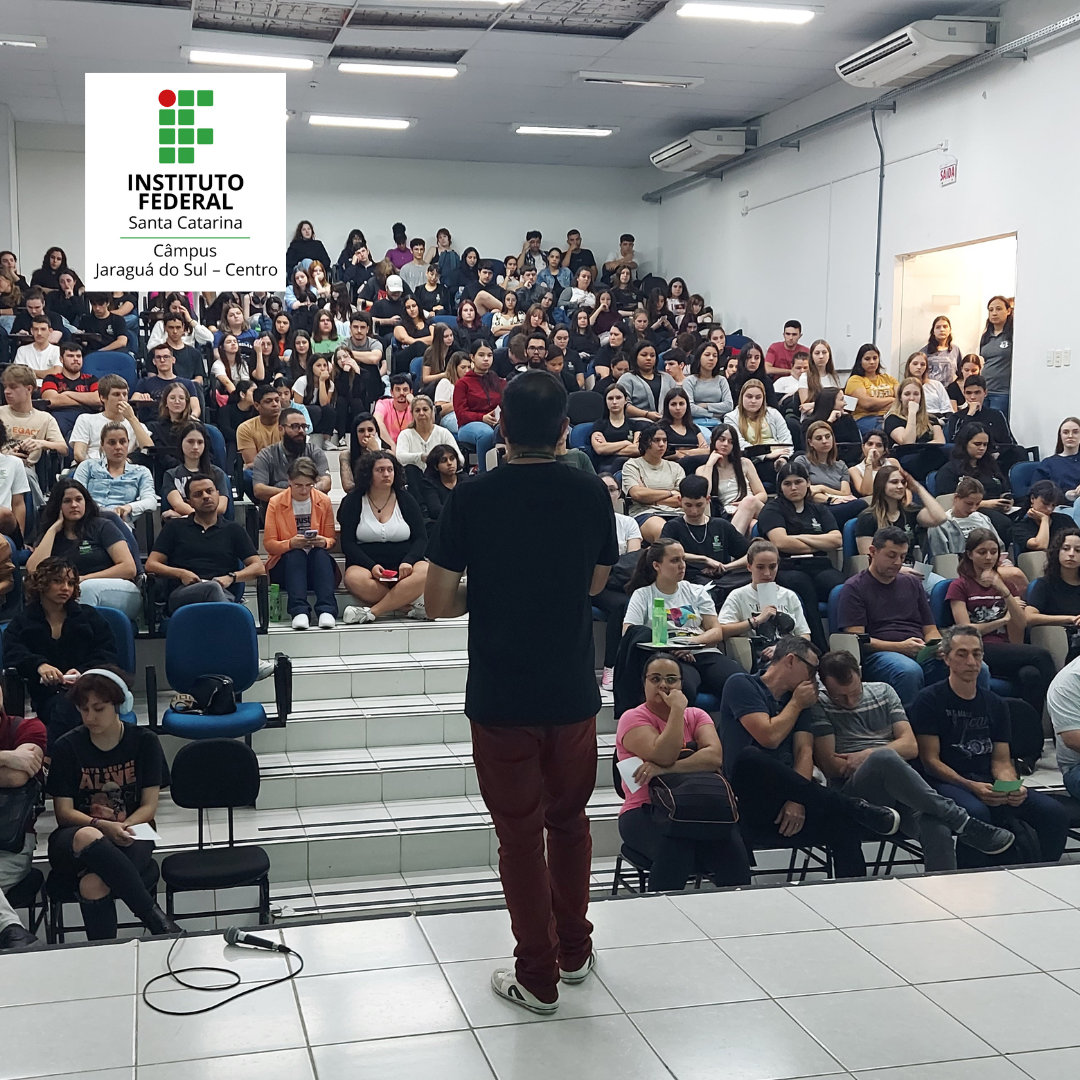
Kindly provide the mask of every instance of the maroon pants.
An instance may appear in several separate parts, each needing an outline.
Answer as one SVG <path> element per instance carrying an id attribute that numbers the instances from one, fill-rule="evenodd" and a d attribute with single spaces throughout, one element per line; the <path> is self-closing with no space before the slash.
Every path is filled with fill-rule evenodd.
<path id="1" fill-rule="evenodd" d="M 490 812 L 499 841 L 499 869 L 515 940 L 516 974 L 519 983 L 542 1001 L 556 1001 L 560 970 L 575 970 L 585 965 L 592 950 L 592 926 L 586 917 L 589 898 L 592 843 L 585 808 L 595 784 L 597 763 L 595 717 L 575 724 L 550 727 L 500 727 L 472 724 L 473 755 L 481 793 Z"/>

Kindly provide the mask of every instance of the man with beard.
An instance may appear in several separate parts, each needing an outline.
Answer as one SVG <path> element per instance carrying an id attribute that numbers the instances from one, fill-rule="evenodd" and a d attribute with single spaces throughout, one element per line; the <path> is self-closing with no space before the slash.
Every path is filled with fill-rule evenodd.
<path id="1" fill-rule="evenodd" d="M 288 469 L 298 457 L 309 457 L 318 468 L 319 478 L 315 487 L 322 492 L 329 492 L 332 486 L 326 454 L 307 439 L 305 416 L 298 409 L 288 408 L 281 412 L 279 419 L 281 439 L 260 451 L 255 457 L 252 469 L 254 498 L 259 502 L 265 503 L 288 486 Z"/>

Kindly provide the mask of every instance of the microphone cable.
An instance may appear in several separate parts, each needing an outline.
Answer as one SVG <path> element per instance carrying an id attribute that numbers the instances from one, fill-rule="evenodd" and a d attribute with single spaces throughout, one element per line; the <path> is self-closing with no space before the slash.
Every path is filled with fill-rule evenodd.
<path id="1" fill-rule="evenodd" d="M 141 989 L 141 998 L 147 1007 L 161 1014 L 173 1016 L 192 1016 L 208 1013 L 250 994 L 296 979 L 304 969 L 304 958 L 296 951 L 284 945 L 275 950 L 285 955 L 287 974 L 271 980 L 255 984 L 210 1005 L 190 1010 L 173 1010 L 153 1003 L 147 994 L 151 986 L 162 980 L 171 979 L 184 988 L 201 992 L 218 993 L 229 990 L 240 984 L 242 980 L 239 972 L 232 968 L 204 965 L 176 968 L 172 966 L 173 953 L 179 943 L 188 937 L 186 929 L 174 938 L 166 957 L 166 971 L 150 979 Z M 182 975 L 189 976 L 196 972 L 213 973 L 226 976 L 230 981 L 206 985 L 201 985 L 185 981 Z M 294 972 L 289 961 L 290 956 L 295 957 L 300 964 Z"/>

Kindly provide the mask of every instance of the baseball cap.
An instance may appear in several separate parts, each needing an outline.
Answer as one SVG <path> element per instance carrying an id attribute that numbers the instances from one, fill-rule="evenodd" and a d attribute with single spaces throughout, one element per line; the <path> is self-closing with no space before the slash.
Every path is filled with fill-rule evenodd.
<path id="1" fill-rule="evenodd" d="M 389 275 L 386 280 L 386 288 L 388 292 L 399 292 L 403 291 L 403 281 L 401 277 L 397 275 Z"/>

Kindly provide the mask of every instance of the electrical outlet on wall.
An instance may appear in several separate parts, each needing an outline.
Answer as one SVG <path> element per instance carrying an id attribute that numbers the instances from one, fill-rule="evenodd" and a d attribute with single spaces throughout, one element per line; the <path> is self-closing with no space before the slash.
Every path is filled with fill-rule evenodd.
<path id="1" fill-rule="evenodd" d="M 1054 364 L 1054 350 L 1048 348 L 1046 355 L 1046 365 L 1052 367 Z"/>
<path id="2" fill-rule="evenodd" d="M 1063 364 L 1063 350 L 1059 349 L 1054 351 L 1054 367 L 1061 367 Z"/>
<path id="3" fill-rule="evenodd" d="M 1071 349 L 1064 349 L 1063 352 L 1063 366 L 1067 367 L 1071 366 Z"/>

